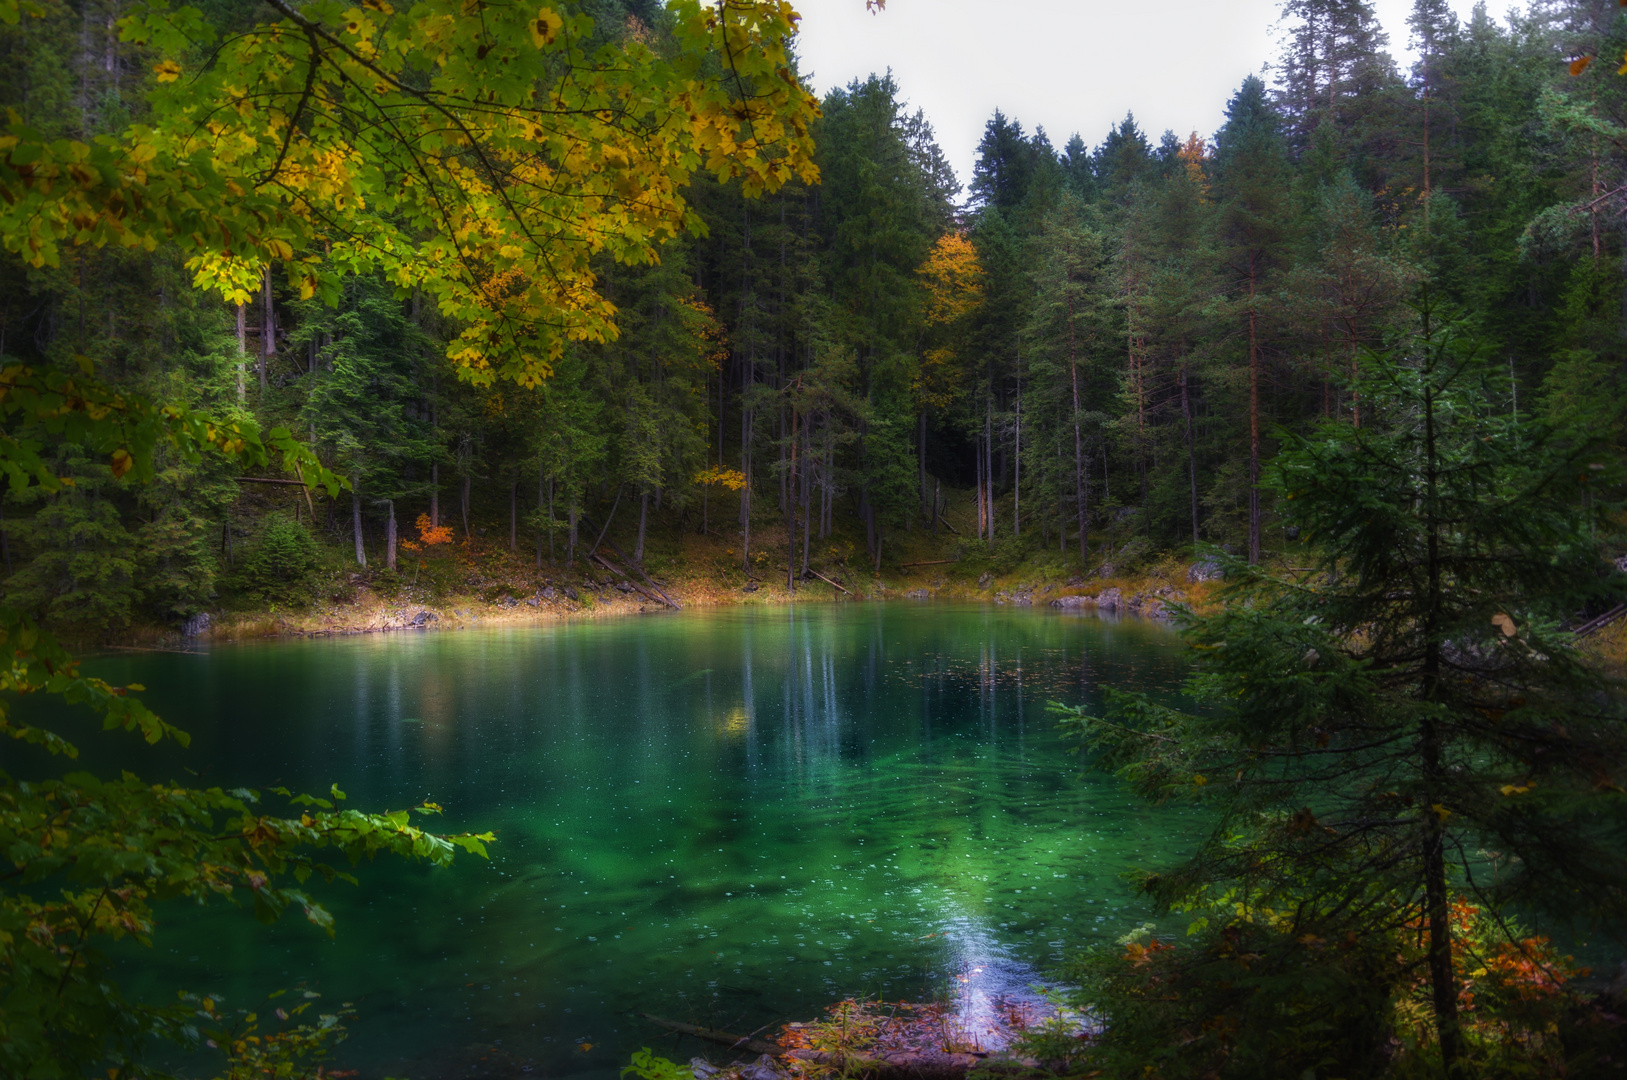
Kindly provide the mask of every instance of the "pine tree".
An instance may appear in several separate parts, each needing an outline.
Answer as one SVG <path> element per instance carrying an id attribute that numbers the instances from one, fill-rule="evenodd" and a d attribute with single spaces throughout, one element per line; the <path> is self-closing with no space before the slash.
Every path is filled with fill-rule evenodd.
<path id="1" fill-rule="evenodd" d="M 1258 564 L 1261 554 L 1260 472 L 1262 448 L 1262 421 L 1260 392 L 1263 364 L 1265 295 L 1287 234 L 1288 209 L 1284 202 L 1288 168 L 1278 115 L 1268 102 L 1264 83 L 1256 77 L 1249 77 L 1228 104 L 1226 123 L 1217 135 L 1214 190 L 1217 203 L 1218 257 L 1230 281 L 1231 307 L 1245 334 L 1248 388 L 1248 562 Z"/>

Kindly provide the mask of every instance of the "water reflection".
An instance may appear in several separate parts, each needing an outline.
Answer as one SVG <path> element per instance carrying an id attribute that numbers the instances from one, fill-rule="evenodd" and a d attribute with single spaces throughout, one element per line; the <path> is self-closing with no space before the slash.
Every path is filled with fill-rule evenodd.
<path id="1" fill-rule="evenodd" d="M 137 978 L 156 996 L 184 986 L 244 1001 L 301 979 L 362 1009 L 349 1060 L 385 1074 L 414 1075 L 435 1055 L 501 1040 L 504 1053 L 548 1063 L 548 1072 L 610 1077 L 639 1045 L 659 1046 L 639 1011 L 739 1030 L 812 1016 L 837 996 L 868 994 L 893 999 L 955 994 L 957 1019 L 974 1038 L 1064 950 L 1142 921 L 1118 875 L 1180 842 L 1188 821 L 1132 803 L 1112 782 L 1079 778 L 1043 707 L 1048 700 L 1091 701 L 1103 685 L 1172 690 L 1183 664 L 1170 635 L 1155 626 L 1007 609 L 834 605 L 811 608 L 698 613 L 522 630 L 402 635 L 105 660 L 97 673 L 154 687 L 149 699 L 196 737 L 191 755 L 100 762 L 178 775 L 183 764 L 216 783 L 347 789 L 354 805 L 399 806 L 429 797 L 449 808 L 443 825 L 497 830 L 492 860 L 438 872 L 383 863 L 365 868 L 362 887 L 327 891 L 340 927 L 332 943 L 294 923 L 246 933 L 237 913 L 192 914 L 184 936 L 141 956 Z"/>

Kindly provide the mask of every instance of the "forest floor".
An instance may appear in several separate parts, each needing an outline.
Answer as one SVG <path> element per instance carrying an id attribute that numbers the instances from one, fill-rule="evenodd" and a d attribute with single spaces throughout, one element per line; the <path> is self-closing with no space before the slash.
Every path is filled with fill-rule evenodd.
<path id="1" fill-rule="evenodd" d="M 943 527 L 888 531 L 879 572 L 866 554 L 863 532 L 845 515 L 830 536 L 809 538 L 809 567 L 818 575 L 787 582 L 787 564 L 802 567 L 802 535 L 791 544 L 784 519 L 754 514 L 749 566 L 738 521 L 715 512 L 703 532 L 693 515 L 652 514 L 645 544 L 644 579 L 623 554 L 632 548 L 636 523 L 622 515 L 601 551 L 627 578 L 581 556 L 596 535 L 583 527 L 575 566 L 566 566 L 563 543 L 539 558 L 531 537 L 510 549 L 506 507 L 471 518 L 471 528 L 454 527 L 455 540 L 414 552 L 402 548 L 395 570 L 383 568 L 383 552 L 369 548 L 369 566 L 355 565 L 347 535 L 325 536 L 325 569 L 313 576 L 300 603 L 270 603 L 246 593 L 226 593 L 201 638 L 220 641 L 275 637 L 523 625 L 666 611 L 658 590 L 685 608 L 890 599 L 928 600 L 1105 609 L 1119 614 L 1160 617 L 1176 602 L 1203 611 L 1218 601 L 1220 582 L 1191 580 L 1202 556 L 1189 550 L 1158 554 L 1126 529 L 1094 531 L 1091 562 L 1082 566 L 1076 551 L 1060 553 L 1054 535 L 1041 545 L 1033 531 L 1015 536 L 1009 504 L 997 508 L 997 540 L 978 541 L 973 498 L 966 491 L 948 501 Z M 1584 646 L 1616 670 L 1627 671 L 1626 618 L 1588 637 Z M 1303 573 L 1312 557 L 1285 539 L 1266 558 L 1271 570 L 1289 579 Z M 119 643 L 170 647 L 184 639 L 175 625 L 135 626 Z"/>
<path id="2" fill-rule="evenodd" d="M 658 593 L 664 593 L 685 608 L 890 599 L 1097 607 L 1123 614 L 1159 616 L 1168 603 L 1205 604 L 1218 583 L 1188 581 L 1189 562 L 1172 557 L 1150 560 L 1123 574 L 1099 566 L 1084 575 L 1075 560 L 965 541 L 945 530 L 935 537 L 926 529 L 894 537 L 894 551 L 876 572 L 858 541 L 838 535 L 811 544 L 810 567 L 818 575 L 788 583 L 786 530 L 783 523 L 754 530 L 749 573 L 741 554 L 741 536 L 667 530 L 649 535 L 644 566 L 649 583 L 619 554 L 601 550 L 628 578 L 581 556 L 568 568 L 561 552 L 538 565 L 534 552 L 516 551 L 478 535 L 420 553 L 402 552 L 396 570 L 354 566 L 325 570 L 304 604 L 260 604 L 243 596 L 212 616 L 206 637 L 217 641 L 293 635 L 334 635 L 416 629 L 444 630 L 620 616 L 667 610 Z M 157 644 L 175 640 L 175 628 L 153 628 L 135 635 L 138 643 Z M 794 566 L 801 567 L 800 534 Z"/>

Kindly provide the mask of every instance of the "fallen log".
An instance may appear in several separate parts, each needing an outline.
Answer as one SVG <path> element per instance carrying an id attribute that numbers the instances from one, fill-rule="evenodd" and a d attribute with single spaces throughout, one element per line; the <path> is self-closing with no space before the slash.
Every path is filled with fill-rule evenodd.
<path id="1" fill-rule="evenodd" d="M 1599 630 L 1627 614 L 1627 604 L 1621 604 L 1598 616 L 1572 631 L 1576 637 L 1587 636 Z"/>
<path id="2" fill-rule="evenodd" d="M 629 586 L 643 596 L 653 602 L 665 604 L 672 606 L 670 600 L 654 595 L 640 585 L 602 555 L 594 553 L 589 558 L 627 581 Z"/>
<path id="3" fill-rule="evenodd" d="M 613 541 L 605 538 L 604 533 L 608 528 L 608 519 L 604 530 L 601 530 L 600 540 L 628 565 L 633 567 L 651 588 L 659 594 L 659 598 L 651 597 L 652 600 L 657 600 L 676 610 L 682 610 L 681 605 L 673 599 L 653 581 L 641 565 L 629 558 Z M 616 570 L 622 577 L 627 578 L 626 574 Z M 584 514 L 582 520 L 588 520 Z"/>
<path id="4" fill-rule="evenodd" d="M 724 1045 L 734 1049 L 746 1050 L 755 1053 L 765 1053 L 777 1056 L 785 1052 L 779 1044 L 667 1019 L 644 1013 L 643 1018 L 666 1029 Z"/>
<path id="5" fill-rule="evenodd" d="M 939 560 L 931 560 L 911 562 L 899 563 L 900 568 L 948 564 L 959 561 L 956 559 L 943 559 Z"/>
<path id="6" fill-rule="evenodd" d="M 845 587 L 836 582 L 831 579 L 826 577 L 810 567 L 807 572 L 831 585 L 845 594 L 852 595 Z"/>

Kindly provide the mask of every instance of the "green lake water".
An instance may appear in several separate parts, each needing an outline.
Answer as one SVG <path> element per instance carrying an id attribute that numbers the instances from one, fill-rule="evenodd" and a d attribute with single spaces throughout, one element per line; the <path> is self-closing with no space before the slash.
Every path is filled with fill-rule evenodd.
<path id="1" fill-rule="evenodd" d="M 1120 876 L 1185 848 L 1199 826 L 1188 814 L 1144 807 L 1109 778 L 1082 774 L 1045 709 L 1047 701 L 1097 703 L 1107 686 L 1175 694 L 1186 665 L 1174 634 L 1156 623 L 1012 608 L 893 603 L 715 610 L 511 629 L 378 635 L 99 658 L 91 669 L 114 680 L 145 683 L 150 704 L 194 736 L 191 750 L 125 753 L 118 764 L 194 782 L 323 791 L 337 781 L 355 806 L 382 810 L 430 799 L 446 806 L 442 827 L 495 830 L 492 858 L 435 870 L 388 861 L 362 867 L 362 885 L 317 886 L 338 919 L 333 940 L 293 915 L 267 929 L 232 908 L 171 910 L 154 946 L 130 958 L 132 987 L 157 997 L 183 987 L 253 1006 L 271 989 L 302 984 L 361 1010 L 340 1062 L 371 1076 L 479 1075 L 481 1071 L 610 1078 L 640 1046 L 691 1056 L 637 1016 L 645 1012 L 737 1031 L 814 1016 L 841 996 L 950 997 L 971 1024 L 1002 997 L 1023 998 L 1068 951 L 1121 933 L 1148 917 Z"/>

